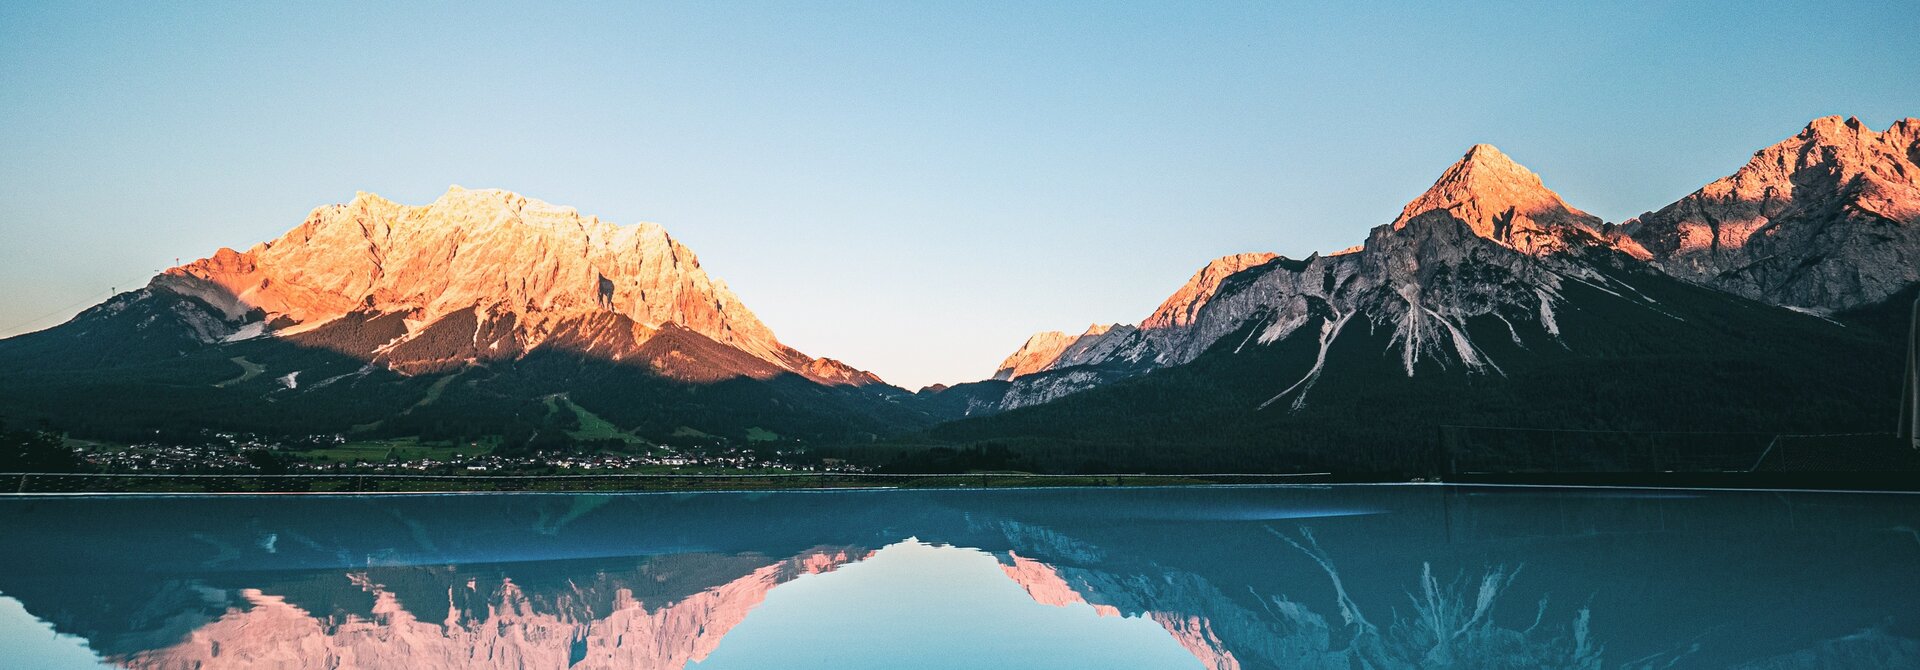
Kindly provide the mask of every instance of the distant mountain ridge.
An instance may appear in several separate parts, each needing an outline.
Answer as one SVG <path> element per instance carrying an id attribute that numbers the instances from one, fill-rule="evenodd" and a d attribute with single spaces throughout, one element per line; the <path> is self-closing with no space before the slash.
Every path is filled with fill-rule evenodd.
<path id="1" fill-rule="evenodd" d="M 1387 327 L 1409 377 L 1423 359 L 1470 371 L 1498 370 L 1468 333 L 1465 321 L 1488 316 L 1498 319 L 1516 343 L 1529 328 L 1558 340 L 1556 309 L 1568 281 L 1589 284 L 1657 312 L 1659 307 L 1613 277 L 1618 271 L 1653 272 L 1783 306 L 1829 314 L 1874 305 L 1920 283 L 1920 167 L 1920 119 L 1902 120 L 1884 134 L 1865 129 L 1856 121 L 1830 117 L 1814 121 L 1797 136 L 1757 153 L 1747 167 L 1658 212 L 1616 226 L 1569 205 L 1536 175 L 1490 145 L 1474 145 L 1390 223 L 1374 229 L 1361 247 L 1296 261 L 1268 253 L 1237 254 L 1212 261 L 1139 324 L 1073 338 L 1036 336 L 1021 352 L 1018 373 L 993 377 L 1013 382 L 1002 395 L 974 400 L 973 414 L 1026 407 L 1151 370 L 1187 363 L 1254 320 L 1264 324 L 1238 345 L 1269 344 L 1317 322 L 1324 349 L 1359 314 L 1371 329 Z M 1318 365 L 1280 394 L 1299 404 L 1321 372 Z M 1735 193 L 1767 193 L 1764 206 L 1741 201 Z M 1067 357 L 1063 352 L 1098 350 L 1100 355 Z M 1048 343 L 1044 351 L 1029 350 L 1040 339 Z"/>

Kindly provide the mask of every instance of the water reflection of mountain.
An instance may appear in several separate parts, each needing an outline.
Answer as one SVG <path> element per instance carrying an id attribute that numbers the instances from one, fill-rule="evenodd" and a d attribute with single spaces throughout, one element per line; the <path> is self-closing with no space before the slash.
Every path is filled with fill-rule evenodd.
<path id="1" fill-rule="evenodd" d="M 828 570 L 907 537 L 988 551 L 1039 604 L 1089 603 L 1100 614 L 1150 617 L 1210 668 L 1345 667 L 1584 667 L 1723 666 L 1809 658 L 1913 658 L 1914 623 L 1905 613 L 1920 594 L 1920 544 L 1906 528 L 1920 527 L 1911 497 L 1726 493 L 1701 496 L 1415 487 L 1334 487 L 1319 489 L 988 491 L 602 496 L 433 496 L 398 498 L 147 499 L 6 501 L 0 534 L 17 540 L 0 555 L 0 589 L 63 632 L 83 636 L 99 652 L 139 667 L 232 666 L 275 659 L 384 666 L 403 653 L 412 667 L 606 666 L 676 668 L 703 656 L 775 586 L 802 574 Z"/>
<path id="2" fill-rule="evenodd" d="M 523 584 L 496 567 L 394 568 L 350 572 L 339 576 L 349 587 L 260 582 L 260 587 L 223 591 L 225 611 L 171 645 L 148 650 L 124 649 L 111 651 L 110 659 L 136 668 L 278 667 L 283 668 L 554 668 L 558 667 L 676 669 L 706 657 L 771 589 L 797 576 L 830 570 L 860 555 L 853 549 L 820 549 L 787 559 L 690 554 L 612 565 L 571 562 L 510 570 L 531 583 Z M 342 611 L 336 596 L 366 611 Z M 296 594 L 304 595 L 322 607 L 300 606 Z M 726 580 L 687 594 L 682 591 L 717 580 Z"/>

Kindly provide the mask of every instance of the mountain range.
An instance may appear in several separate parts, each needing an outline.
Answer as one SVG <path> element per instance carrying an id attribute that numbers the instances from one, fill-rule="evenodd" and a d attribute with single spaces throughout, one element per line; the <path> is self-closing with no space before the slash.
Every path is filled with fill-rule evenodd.
<path id="1" fill-rule="evenodd" d="M 1372 230 L 1362 246 L 1297 260 L 1269 253 L 1238 254 L 1211 261 L 1138 325 L 1097 326 L 1078 336 L 1041 332 L 1001 365 L 994 381 L 945 389 L 969 418 L 940 425 L 927 433 L 943 443 L 1043 441 L 1045 463 L 1064 468 L 1129 465 L 1179 468 L 1179 443 L 1209 443 L 1218 463 L 1251 469 L 1309 462 L 1351 469 L 1380 457 L 1404 464 L 1430 448 L 1441 425 L 1632 431 L 1887 432 L 1893 425 L 1904 315 L 1920 286 L 1920 120 L 1908 119 L 1878 133 L 1853 120 L 1829 117 L 1758 153 L 1741 169 L 1666 207 L 1616 226 L 1570 205 L 1534 174 L 1488 144 L 1473 147 L 1391 221 Z"/>
<path id="2" fill-rule="evenodd" d="M 1614 225 L 1577 208 L 1496 147 L 1478 144 L 1357 247 L 1296 259 L 1262 251 L 1211 260 L 1138 324 L 1096 324 L 1079 333 L 1036 333 L 983 381 L 909 392 L 831 358 L 815 358 L 787 346 L 659 225 L 618 226 L 506 191 L 453 189 L 428 206 L 405 206 L 363 192 L 346 204 L 318 208 L 282 238 L 174 268 L 51 329 L 0 341 L 0 412 L 108 438 L 209 429 L 449 438 L 501 435 L 504 444 L 558 444 L 589 416 L 640 442 L 689 438 L 844 446 L 873 461 L 987 443 L 1016 446 L 1022 466 L 1039 468 L 1400 467 L 1432 443 L 1436 426 L 1471 425 L 1649 431 L 1858 432 L 1892 428 L 1906 306 L 1920 290 L 1920 119 L 1906 119 L 1879 133 L 1855 120 L 1828 116 L 1755 155 L 1741 168 L 1670 205 Z"/>

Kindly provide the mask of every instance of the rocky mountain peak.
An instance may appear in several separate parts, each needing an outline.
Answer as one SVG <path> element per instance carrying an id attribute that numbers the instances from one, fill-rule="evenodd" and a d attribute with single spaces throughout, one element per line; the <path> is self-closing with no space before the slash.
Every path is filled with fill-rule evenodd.
<path id="1" fill-rule="evenodd" d="M 483 332 L 495 338 L 478 357 L 514 355 L 568 337 L 573 348 L 629 352 L 662 329 L 679 328 L 742 352 L 770 366 L 830 383 L 865 383 L 872 376 L 835 362 L 819 362 L 787 347 L 721 282 L 707 274 L 692 251 L 654 224 L 615 225 L 575 210 L 500 189 L 468 189 L 455 185 L 428 205 L 409 206 L 361 191 L 349 203 L 318 207 L 297 227 L 280 238 L 240 252 L 225 248 L 208 258 L 168 270 L 154 281 L 154 287 L 194 297 L 218 309 L 229 321 L 256 321 L 283 335 L 299 334 L 356 313 L 404 315 L 405 332 L 369 356 L 399 350 L 437 325 L 460 321 L 477 347 Z"/>
<path id="2" fill-rule="evenodd" d="M 1515 171 L 1529 175 L 1533 174 L 1516 163 L 1509 157 L 1492 144 L 1479 143 L 1470 147 L 1459 162 L 1464 164 L 1489 166 L 1489 168 L 1504 171 Z"/>
<path id="3" fill-rule="evenodd" d="M 1010 380 L 1048 368 L 1070 344 L 1078 338 L 1061 331 L 1044 331 L 1031 335 L 1020 348 L 1002 362 L 991 378 L 997 380 Z"/>
<path id="4" fill-rule="evenodd" d="M 1796 138 L 1830 143 L 1854 141 L 1865 135 L 1871 136 L 1877 134 L 1860 121 L 1857 117 L 1849 116 L 1830 115 L 1812 120 L 1808 124 Z"/>
<path id="5" fill-rule="evenodd" d="M 1648 250 L 1662 269 L 1683 278 L 1779 305 L 1829 311 L 1877 303 L 1920 280 L 1920 119 L 1904 119 L 1878 133 L 1855 118 L 1831 116 L 1813 120 L 1795 135 L 1757 152 L 1737 171 L 1656 212 L 1645 214 L 1624 225 L 1625 230 Z"/>
<path id="6" fill-rule="evenodd" d="M 1215 297 L 1222 283 L 1226 278 L 1245 270 L 1281 258 L 1278 254 L 1267 252 L 1258 252 L 1229 255 L 1214 259 L 1199 270 L 1183 285 L 1157 308 L 1140 326 L 1145 330 L 1182 327 L 1192 323 L 1202 308 Z"/>
<path id="7" fill-rule="evenodd" d="M 1603 221 L 1569 205 L 1535 173 L 1517 163 L 1492 145 L 1476 144 L 1444 172 L 1428 190 L 1407 204 L 1391 225 L 1395 231 L 1406 227 L 1425 215 L 1440 211 L 1465 222 L 1478 235 L 1532 255 L 1565 248 L 1567 236 L 1596 236 Z"/>
<path id="8" fill-rule="evenodd" d="M 1092 324 L 1078 336 L 1058 331 L 1035 333 L 1019 349 L 1002 362 L 992 379 L 1010 381 L 1044 372 L 1078 366 L 1107 364 L 1123 358 L 1135 362 L 1152 355 L 1153 344 L 1147 342 L 1169 332 L 1176 338 L 1198 319 L 1204 308 L 1218 296 L 1223 283 L 1231 276 L 1282 258 L 1275 253 L 1260 252 L 1235 254 L 1217 258 L 1207 263 L 1138 326 L 1123 324 Z M 1051 396 L 1041 394 L 1039 402 Z"/>

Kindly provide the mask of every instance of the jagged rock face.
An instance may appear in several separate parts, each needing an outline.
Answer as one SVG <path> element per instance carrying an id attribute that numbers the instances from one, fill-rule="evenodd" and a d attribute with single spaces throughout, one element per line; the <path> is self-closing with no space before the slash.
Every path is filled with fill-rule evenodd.
<path id="1" fill-rule="evenodd" d="M 1059 331 L 1048 331 L 1035 334 L 1017 351 L 1002 362 L 992 379 L 999 380 L 1014 380 L 1042 372 L 1107 360 L 1138 328 L 1123 324 L 1093 324 L 1076 337 Z"/>
<path id="2" fill-rule="evenodd" d="M 878 378 L 834 361 L 810 358 L 780 343 L 773 334 L 725 285 L 704 272 L 693 252 L 652 223 L 621 227 L 508 191 L 453 188 L 430 205 L 409 207 L 363 192 L 348 203 L 318 208 L 298 227 L 278 239 L 241 252 L 223 248 L 213 256 L 164 272 L 144 291 L 188 296 L 212 308 L 201 328 L 207 341 L 240 339 L 270 333 L 285 337 L 305 336 L 312 344 L 383 364 L 402 373 L 439 371 L 480 361 L 514 358 L 545 346 L 613 360 L 647 355 L 646 343 L 668 331 L 694 334 L 738 351 L 761 363 L 739 373 L 760 377 L 789 371 L 829 384 L 868 384 Z M 376 337 L 356 326 L 349 337 L 340 326 L 347 323 L 384 322 Z"/>
<path id="3" fill-rule="evenodd" d="M 1033 335 L 1017 350 L 1003 361 L 991 378 L 997 380 L 1009 380 L 1049 368 L 1063 350 L 1074 341 L 1075 337 L 1060 331 L 1044 331 Z"/>
<path id="4" fill-rule="evenodd" d="M 1137 327 L 1124 324 L 1103 325 L 1095 324 L 1078 336 L 1070 336 L 1058 331 L 1041 332 L 1031 337 L 1023 347 L 1003 363 L 993 379 L 1012 380 L 1037 373 L 1077 366 L 1103 363 L 1122 358 L 1137 362 L 1151 349 L 1140 341 L 1142 331 L 1154 334 L 1178 332 L 1192 325 L 1200 312 L 1218 293 L 1223 282 L 1233 275 L 1280 258 L 1276 253 L 1260 252 L 1230 255 L 1213 260 L 1196 273 Z M 1031 398 L 1046 397 L 1045 393 L 1022 394 Z M 1177 344 L 1159 343 L 1177 348 Z"/>
<path id="5" fill-rule="evenodd" d="M 1445 212 L 1465 222 L 1478 236 L 1495 241 L 1525 253 L 1536 255 L 1566 249 L 1568 235 L 1598 235 L 1603 224 L 1600 219 L 1568 205 L 1555 193 L 1545 187 L 1539 176 L 1516 163 L 1490 144 L 1479 144 L 1471 148 L 1463 158 L 1448 168 L 1430 189 L 1407 205 L 1391 225 L 1396 229 L 1404 228 L 1418 217 L 1433 212 Z"/>
<path id="6" fill-rule="evenodd" d="M 1192 324 L 1198 316 L 1200 310 L 1214 298 L 1227 278 L 1242 271 L 1265 264 L 1280 256 L 1269 252 L 1232 254 L 1211 261 L 1193 276 L 1140 324 L 1142 328 L 1155 330 L 1184 327 Z"/>
<path id="7" fill-rule="evenodd" d="M 1014 409 L 1041 404 L 1111 381 L 1115 376 L 1093 368 L 1070 368 L 1059 370 L 1049 370 L 1042 374 L 1031 375 L 1015 381 L 1000 397 L 983 407 L 970 408 L 969 415 Z"/>
<path id="8" fill-rule="evenodd" d="M 1397 357 L 1408 377 L 1427 367 L 1477 374 L 1501 374 L 1498 364 L 1486 356 L 1470 334 L 1468 322 L 1493 318 L 1518 343 L 1523 332 L 1557 339 L 1556 305 L 1565 282 L 1585 282 L 1604 287 L 1613 281 L 1583 258 L 1587 254 L 1612 255 L 1614 250 L 1596 238 L 1552 254 L 1532 256 L 1492 240 L 1443 209 L 1416 214 L 1408 223 L 1374 229 L 1363 252 L 1334 257 L 1313 257 L 1299 264 L 1275 264 L 1249 279 L 1244 289 L 1218 298 L 1189 334 L 1195 344 L 1167 362 L 1187 362 L 1231 332 L 1247 330 L 1235 350 L 1274 343 L 1304 331 L 1318 339 L 1320 357 L 1310 370 L 1267 403 L 1286 399 L 1296 408 L 1305 402 L 1306 394 L 1323 371 L 1326 351 L 1345 329 L 1360 326 L 1391 334 L 1389 355 Z M 1630 290 L 1607 289 L 1629 301 Z"/>
<path id="9" fill-rule="evenodd" d="M 1474 370 L 1482 367 L 1479 356 L 1461 332 L 1464 320 L 1484 314 L 1536 322 L 1552 331 L 1551 304 L 1562 271 L 1583 274 L 1574 258 L 1591 250 L 1618 250 L 1602 235 L 1602 221 L 1567 204 L 1535 175 L 1487 144 L 1473 147 L 1388 225 L 1375 228 L 1360 249 L 1297 261 L 1275 256 L 1214 281 L 1209 300 L 1182 312 L 1186 318 L 1143 321 L 1144 341 L 1132 351 L 1162 366 L 1187 363 L 1254 318 L 1267 320 L 1254 341 L 1265 345 L 1315 321 L 1325 322 L 1329 341 L 1348 319 L 1358 314 L 1393 331 L 1409 375 L 1422 357 L 1448 354 Z"/>
<path id="10" fill-rule="evenodd" d="M 1060 352 L 1049 368 L 1056 369 L 1099 363 L 1110 360 L 1121 353 L 1120 349 L 1139 332 L 1139 327 L 1123 324 L 1095 325 L 1091 326 Z"/>
<path id="11" fill-rule="evenodd" d="M 1000 403 L 1000 410 L 1038 404 L 1145 370 L 1189 363 L 1233 333 L 1246 332 L 1232 349 L 1271 344 L 1307 329 L 1319 340 L 1321 356 L 1345 328 L 1360 325 L 1392 333 L 1393 351 L 1410 377 L 1426 362 L 1448 369 L 1498 374 L 1498 365 L 1486 357 L 1468 333 L 1467 321 L 1491 317 L 1503 323 L 1517 342 L 1523 329 L 1557 338 L 1555 308 L 1563 281 L 1581 281 L 1605 286 L 1610 280 L 1594 263 L 1625 263 L 1638 254 L 1611 240 L 1600 220 L 1566 204 L 1536 176 L 1488 145 L 1477 145 L 1389 224 L 1374 228 L 1363 247 L 1297 261 L 1272 254 L 1241 254 L 1210 262 L 1137 328 L 1117 328 L 1090 340 L 1086 335 L 1060 349 L 1065 353 L 1087 341 L 1080 357 L 1056 356 L 1053 363 L 1015 381 Z M 1301 403 L 1322 370 L 1320 364 L 1273 399 Z"/>
<path id="12" fill-rule="evenodd" d="M 1058 332 L 1040 333 L 1029 339 L 1029 345 L 1008 359 L 993 379 L 1011 381 L 1004 391 L 990 397 L 970 399 L 964 415 L 990 413 L 1045 403 L 1069 394 L 1137 373 L 1144 366 L 1138 359 L 1140 328 L 1123 324 L 1094 324 L 1077 337 Z"/>
<path id="13" fill-rule="evenodd" d="M 1856 119 L 1833 116 L 1815 120 L 1798 135 L 1755 153 L 1746 166 L 1666 207 L 1623 224 L 1623 229 L 1650 252 L 1660 268 L 1675 276 L 1773 304 L 1817 311 L 1836 311 L 1878 303 L 1920 280 L 1920 119 L 1906 118 L 1880 133 L 1865 127 Z"/>

